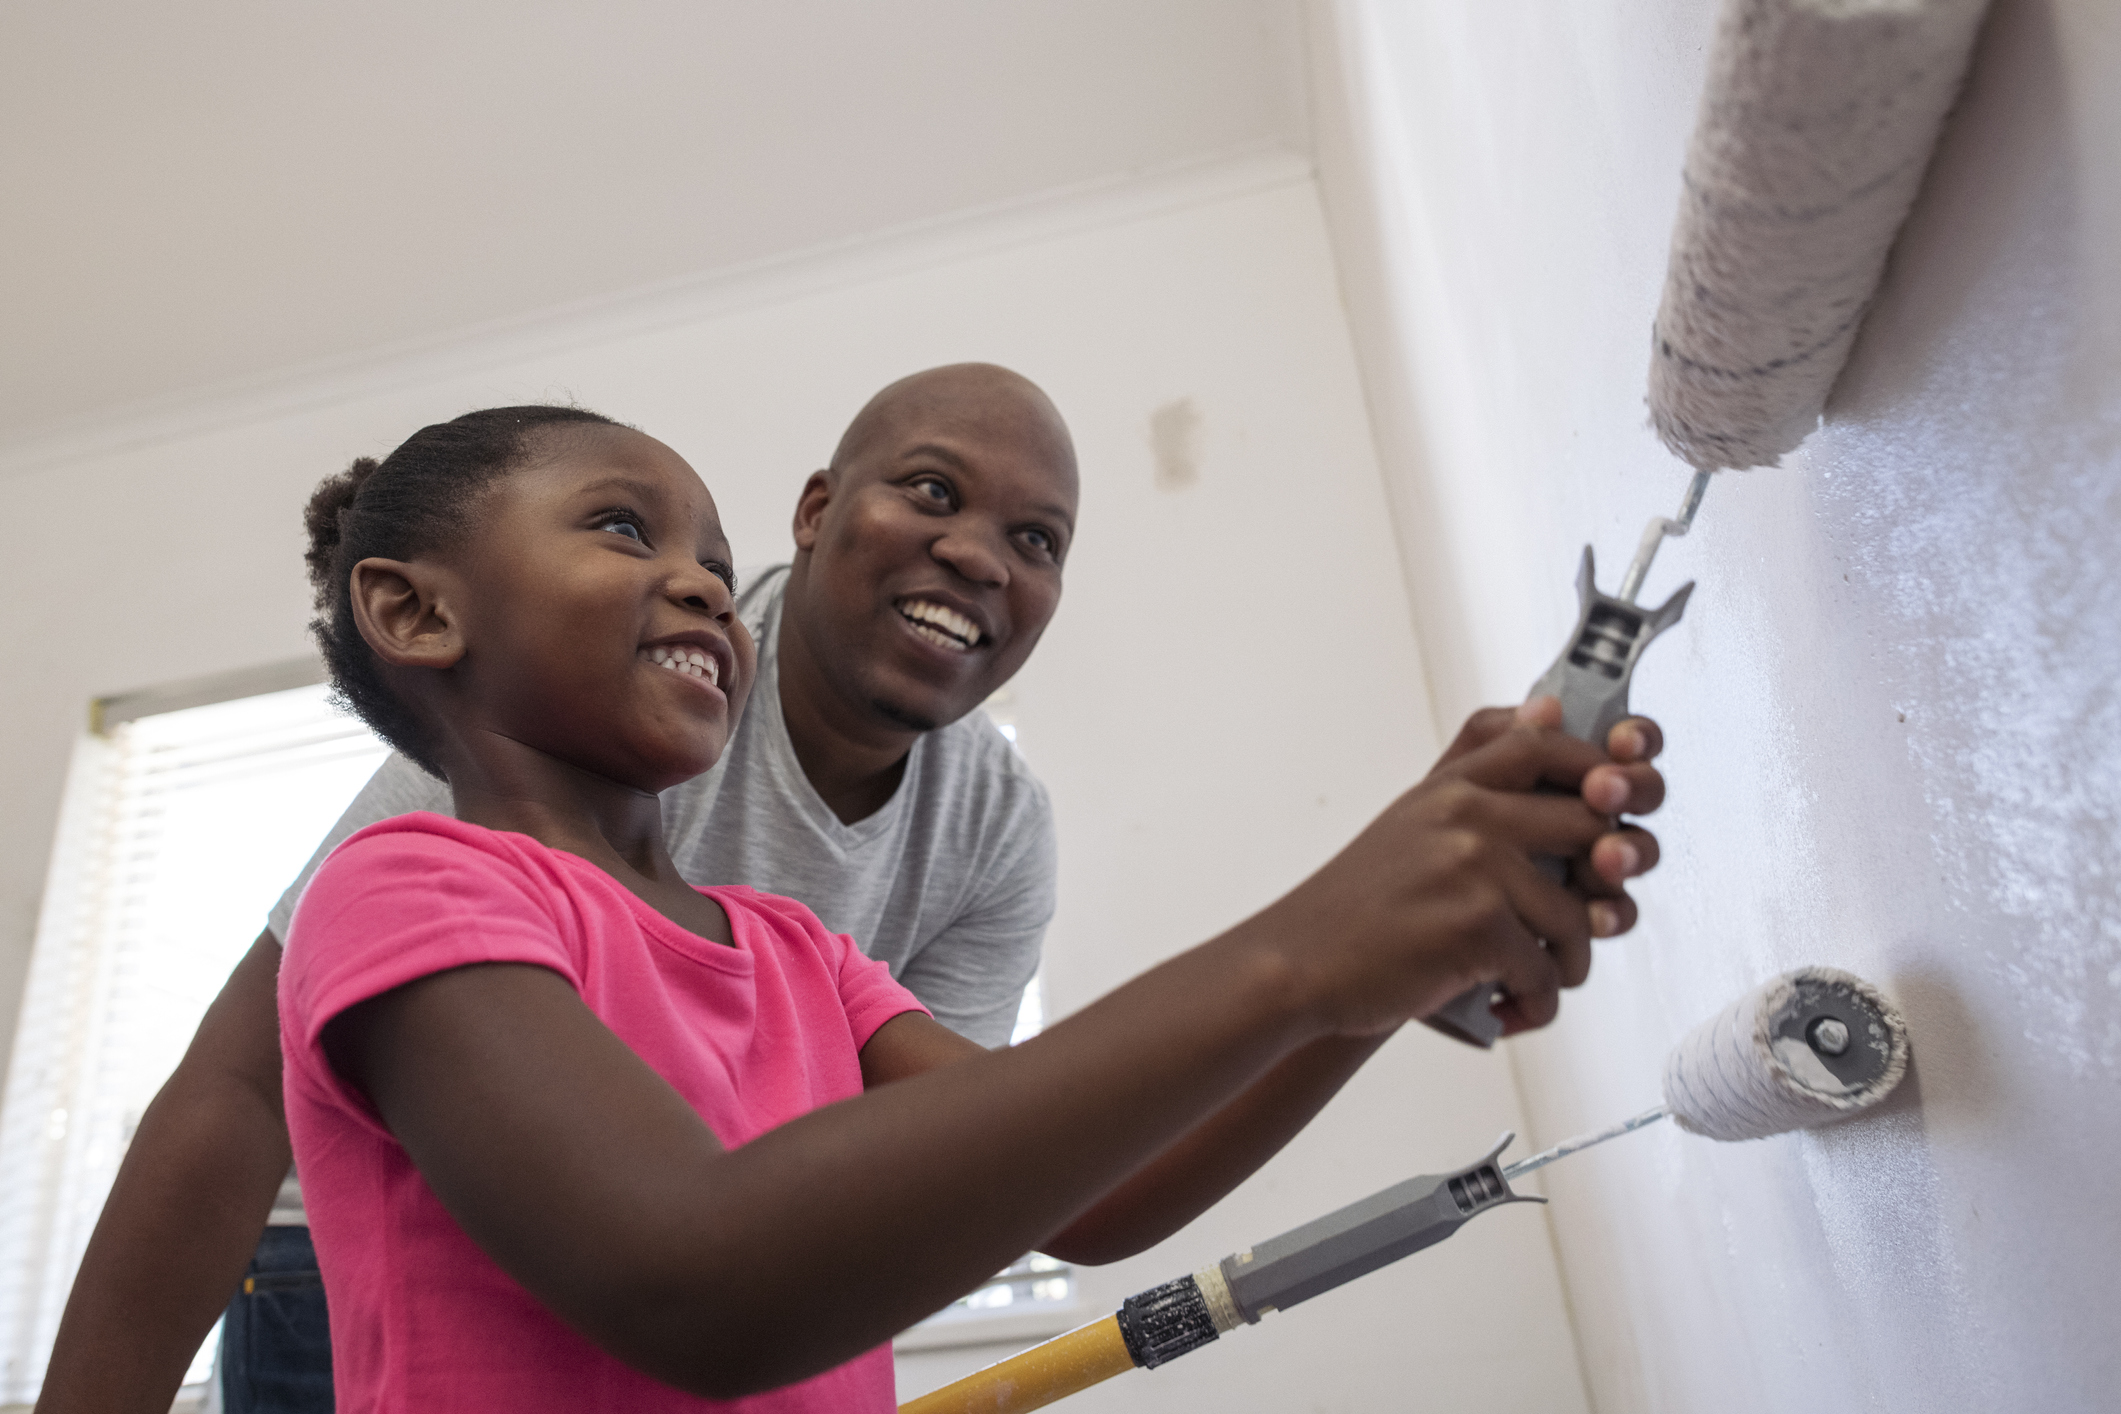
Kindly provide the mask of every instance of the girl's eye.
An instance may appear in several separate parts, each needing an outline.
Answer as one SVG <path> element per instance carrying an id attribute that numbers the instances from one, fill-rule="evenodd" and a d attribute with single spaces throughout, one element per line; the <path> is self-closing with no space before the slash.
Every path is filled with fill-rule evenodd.
<path id="1" fill-rule="evenodd" d="M 1033 527 L 1023 532 L 1025 540 L 1037 551 L 1050 555 L 1056 552 L 1057 544 L 1051 533 L 1041 528 Z"/>
<path id="2" fill-rule="evenodd" d="M 627 511 L 613 511 L 605 514 L 598 527 L 605 531 L 620 535 L 637 543 L 646 543 L 638 517 Z"/>

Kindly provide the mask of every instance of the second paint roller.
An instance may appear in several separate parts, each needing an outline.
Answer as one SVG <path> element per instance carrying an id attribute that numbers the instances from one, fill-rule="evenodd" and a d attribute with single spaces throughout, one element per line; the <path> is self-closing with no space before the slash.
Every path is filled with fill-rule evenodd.
<path id="1" fill-rule="evenodd" d="M 1770 980 L 1695 1028 L 1670 1054 L 1663 1077 L 1664 1104 L 1620 1124 L 1505 1166 L 1498 1161 L 1512 1134 L 1468 1167 L 1403 1182 L 1193 1273 L 1129 1297 L 1115 1313 L 901 1406 L 901 1414 L 1022 1414 L 1134 1368 L 1154 1369 L 1270 1314 L 1287 1309 L 1442 1241 L 1479 1214 L 1516 1202 L 1543 1202 L 1513 1192 L 1512 1179 L 1668 1116 L 1689 1132 L 1727 1141 L 1753 1139 L 1840 1120 L 1882 1100 L 1906 1073 L 1909 1049 L 1904 1021 L 1884 996 L 1864 980 L 1831 968 L 1806 968 Z"/>

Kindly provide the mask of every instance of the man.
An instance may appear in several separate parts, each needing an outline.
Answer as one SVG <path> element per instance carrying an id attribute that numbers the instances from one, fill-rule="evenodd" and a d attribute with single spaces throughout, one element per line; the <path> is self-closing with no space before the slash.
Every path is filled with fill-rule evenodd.
<path id="1" fill-rule="evenodd" d="M 795 559 L 742 585 L 738 609 L 759 644 L 759 672 L 746 715 L 718 767 L 664 797 L 667 835 L 678 866 L 695 882 L 739 882 L 797 898 L 880 960 L 948 1026 L 987 1046 L 1006 1044 L 1054 905 L 1055 850 L 1045 791 L 975 708 L 1023 665 L 1057 607 L 1078 497 L 1075 458 L 1065 422 L 1036 385 L 1000 367 L 960 364 L 919 373 L 883 389 L 853 420 L 827 468 L 805 482 L 794 513 Z M 322 1296 L 288 1165 L 275 999 L 279 946 L 308 873 L 343 837 L 372 821 L 420 809 L 450 812 L 448 788 L 393 756 L 339 822 L 208 1012 L 185 1058 L 143 1118 L 89 1247 L 62 1322 L 39 1410 L 166 1411 L 188 1361 L 240 1279 L 223 1355 L 230 1409 L 331 1409 Z"/>

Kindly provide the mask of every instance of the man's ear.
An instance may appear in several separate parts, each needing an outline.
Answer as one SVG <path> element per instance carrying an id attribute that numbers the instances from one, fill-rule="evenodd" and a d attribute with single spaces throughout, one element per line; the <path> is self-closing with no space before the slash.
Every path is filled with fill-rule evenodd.
<path id="1" fill-rule="evenodd" d="M 370 557 L 355 564 L 350 573 L 350 605 L 357 627 L 371 649 L 392 666 L 447 669 L 462 659 L 465 645 L 443 593 L 442 576 L 437 566 Z"/>
<path id="2" fill-rule="evenodd" d="M 812 474 L 807 480 L 799 496 L 792 523 L 794 542 L 798 551 L 807 552 L 815 546 L 821 521 L 834 490 L 832 472 L 821 470 Z"/>

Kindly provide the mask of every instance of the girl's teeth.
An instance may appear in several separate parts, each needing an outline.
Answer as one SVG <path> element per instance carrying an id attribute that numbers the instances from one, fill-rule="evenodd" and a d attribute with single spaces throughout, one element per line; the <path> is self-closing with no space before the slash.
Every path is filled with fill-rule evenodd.
<path id="1" fill-rule="evenodd" d="M 719 666 L 717 661 L 703 650 L 695 648 L 670 648 L 655 646 L 645 651 L 653 663 L 688 675 L 704 679 L 711 684 L 719 686 Z"/>

